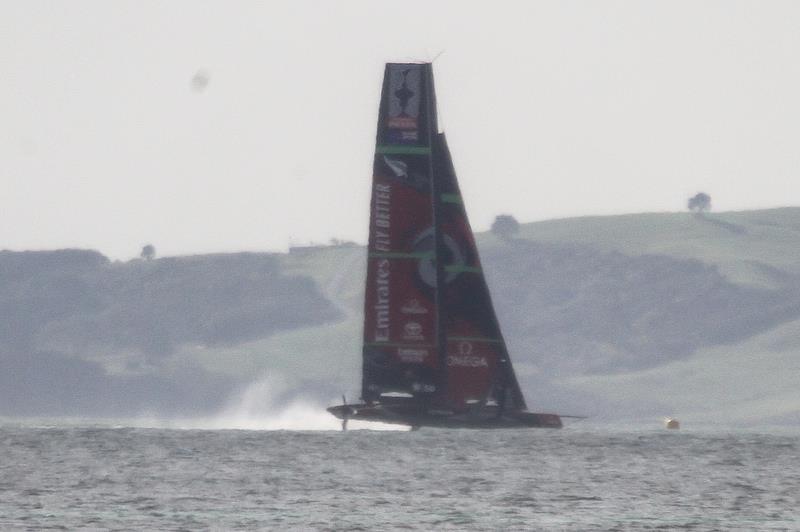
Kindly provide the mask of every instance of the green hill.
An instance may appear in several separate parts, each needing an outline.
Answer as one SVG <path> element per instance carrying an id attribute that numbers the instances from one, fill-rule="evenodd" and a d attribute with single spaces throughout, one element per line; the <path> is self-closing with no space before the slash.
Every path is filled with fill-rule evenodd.
<path id="1" fill-rule="evenodd" d="M 800 392 L 795 391 L 800 353 L 800 207 L 716 214 L 662 213 L 564 219 L 525 224 L 511 241 L 479 233 L 478 243 L 497 311 L 529 404 L 538 409 L 589 414 L 600 420 L 654 420 L 672 414 L 689 426 L 693 423 L 800 423 Z M 331 246 L 293 250 L 287 254 L 236 254 L 111 263 L 95 252 L 51 252 L 35 255 L 0 251 L 0 363 L 12 374 L 0 383 L 1 414 L 142 411 L 196 413 L 222 408 L 252 383 L 261 380 L 283 383 L 278 402 L 301 398 L 321 405 L 345 392 L 356 397 L 359 385 L 361 318 L 365 256 L 361 246 Z M 70 376 L 68 392 L 49 368 Z M 46 393 L 31 404 L 25 391 L 45 389 Z"/>
<path id="2" fill-rule="evenodd" d="M 796 245 L 800 236 L 800 208 L 792 208 L 731 212 L 695 216 L 688 213 L 653 213 L 598 217 L 586 217 L 554 220 L 522 225 L 519 237 L 544 242 L 580 244 L 606 250 L 614 250 L 631 256 L 649 254 L 697 260 L 717 267 L 727 278 L 736 283 L 772 287 L 779 286 L 786 274 L 800 274 L 800 249 Z"/>
<path id="3" fill-rule="evenodd" d="M 198 350 L 230 348 L 298 327 L 316 326 L 340 318 L 343 314 L 321 294 L 311 278 L 283 274 L 279 256 L 247 253 L 164 258 L 151 261 L 111 262 L 95 251 L 63 250 L 41 252 L 0 252 L 0 414 L 134 415 L 144 411 L 174 414 L 187 414 L 216 409 L 238 388 L 245 385 L 248 379 L 231 377 L 230 372 L 206 370 L 201 359 L 181 359 L 181 353 L 190 346 Z M 219 359 L 218 365 L 231 364 Z"/>
<path id="4" fill-rule="evenodd" d="M 795 419 L 800 395 L 787 384 L 793 380 L 791 359 L 800 362 L 800 337 L 790 334 L 800 317 L 800 208 L 709 214 L 699 217 L 685 212 L 578 218 L 523 224 L 516 238 L 508 243 L 487 233 L 477 235 L 484 265 L 517 371 L 532 405 L 553 410 L 587 413 L 601 419 L 658 419 L 661 415 L 689 416 L 685 422 L 778 422 Z M 349 272 L 344 293 L 327 295 L 351 313 L 334 327 L 302 329 L 288 333 L 287 346 L 313 339 L 314 346 L 331 346 L 342 355 L 339 370 L 320 379 L 320 387 L 334 397 L 336 387 L 357 393 L 359 354 L 360 323 L 361 285 L 364 261 L 352 263 L 359 250 L 326 249 L 286 258 L 293 268 L 313 277 L 323 287 L 342 271 L 330 265 L 339 264 Z M 302 372 L 326 366 L 330 350 L 309 348 Z M 704 381 L 723 383 L 703 389 Z M 660 375 L 662 385 L 655 386 L 652 379 Z M 686 377 L 695 367 L 696 376 Z M 764 397 L 753 402 L 756 393 Z"/>

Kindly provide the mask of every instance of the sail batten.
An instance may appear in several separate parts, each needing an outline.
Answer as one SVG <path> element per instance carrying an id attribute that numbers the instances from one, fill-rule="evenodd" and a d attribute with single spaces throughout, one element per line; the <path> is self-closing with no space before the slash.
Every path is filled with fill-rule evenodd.
<path id="1" fill-rule="evenodd" d="M 434 260 L 436 256 L 431 252 L 393 252 L 390 251 L 386 252 L 370 252 L 368 256 L 371 258 L 402 259 L 407 259 L 416 260 L 425 259 Z"/>
<path id="2" fill-rule="evenodd" d="M 460 336 L 449 336 L 448 341 L 458 342 L 459 341 L 479 342 L 492 343 L 497 343 L 501 344 L 505 341 L 501 338 L 474 337 Z"/>
<path id="3" fill-rule="evenodd" d="M 406 146 L 402 145 L 398 146 L 385 145 L 376 147 L 376 153 L 379 154 L 391 155 L 395 154 L 408 155 L 430 155 L 431 151 L 430 147 L 426 146 Z"/>

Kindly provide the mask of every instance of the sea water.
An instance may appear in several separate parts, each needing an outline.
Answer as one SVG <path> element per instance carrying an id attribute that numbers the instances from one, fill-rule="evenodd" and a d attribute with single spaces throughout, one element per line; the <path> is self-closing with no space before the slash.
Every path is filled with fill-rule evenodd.
<path id="1" fill-rule="evenodd" d="M 0 427 L 0 529 L 67 529 L 258 530 L 499 530 L 800 530 L 800 430 L 681 430 L 618 428 L 577 423 L 561 430 L 472 431 L 424 429 L 414 432 L 322 431 L 183 430 L 92 426 L 34 426 L 8 423 Z"/>

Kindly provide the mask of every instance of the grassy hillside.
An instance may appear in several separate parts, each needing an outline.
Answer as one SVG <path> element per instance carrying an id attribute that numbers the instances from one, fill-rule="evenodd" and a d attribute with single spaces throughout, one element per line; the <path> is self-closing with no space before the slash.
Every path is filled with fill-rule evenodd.
<path id="1" fill-rule="evenodd" d="M 533 405 L 562 411 L 585 412 L 601 418 L 651 418 L 669 414 L 699 421 L 791 421 L 800 406 L 800 394 L 789 384 L 799 377 L 792 372 L 800 363 L 800 335 L 793 334 L 800 320 L 800 208 L 709 214 L 699 218 L 686 212 L 579 218 L 523 224 L 514 241 L 503 241 L 490 234 L 478 234 L 479 245 L 496 306 L 523 386 Z M 352 313 L 339 326 L 294 330 L 286 346 L 306 342 L 333 348 L 308 348 L 311 360 L 319 361 L 341 347 L 338 370 L 324 379 L 326 391 L 349 384 L 351 395 L 359 382 L 340 375 L 359 367 L 358 345 L 344 340 L 360 335 L 360 312 L 363 263 L 353 262 L 356 252 L 330 249 L 285 259 L 293 270 L 313 277 L 323 287 L 346 269 L 350 277 L 342 294 L 326 294 Z"/>
<path id="2" fill-rule="evenodd" d="M 283 274 L 279 257 L 267 254 L 238 254 L 195 256 L 112 263 L 95 251 L 64 250 L 48 252 L 0 252 L 0 413 L 132 414 L 142 410 L 169 412 L 215 409 L 234 389 L 252 379 L 239 355 L 226 362 L 220 356 L 214 361 L 217 366 L 232 364 L 239 368 L 236 372 L 207 370 L 200 356 L 188 359 L 182 355 L 189 348 L 201 353 L 248 344 L 294 328 L 327 323 L 345 315 L 318 291 L 316 283 L 309 277 Z"/>
<path id="3" fill-rule="evenodd" d="M 791 208 L 706 214 L 700 217 L 684 213 L 653 213 L 552 220 L 522 225 L 519 237 L 523 239 L 544 242 L 581 244 L 607 250 L 614 250 L 630 255 L 654 254 L 680 258 L 696 259 L 718 267 L 721 273 L 736 283 L 773 287 L 788 274 L 800 274 L 800 208 Z"/>
<path id="4" fill-rule="evenodd" d="M 676 415 L 686 424 L 716 422 L 767 423 L 800 421 L 800 392 L 796 391 L 800 354 L 800 208 L 694 215 L 685 212 L 578 218 L 523 224 L 515 238 L 507 242 L 487 233 L 477 235 L 487 279 L 520 381 L 532 407 L 563 412 L 590 414 L 599 419 L 657 420 L 662 415 Z M 95 252 L 70 251 L 35 254 L 0 252 L 0 387 L 5 413 L 85 413 L 100 404 L 102 413 L 147 411 L 193 413 L 221 408 L 251 382 L 282 382 L 283 400 L 299 397 L 322 404 L 344 394 L 358 396 L 365 251 L 356 245 L 299 249 L 287 254 L 236 254 L 111 263 Z"/>
<path id="5" fill-rule="evenodd" d="M 747 424 L 800 423 L 800 394 L 797 384 L 800 368 L 800 320 L 796 320 L 737 344 L 711 347 L 700 350 L 693 357 L 642 371 L 622 372 L 617 374 L 569 377 L 562 380 L 564 386 L 584 393 L 588 392 L 603 397 L 608 408 L 614 406 L 630 411 L 632 402 L 641 400 L 638 416 L 655 415 L 658 411 L 664 415 L 675 415 L 691 424 L 700 425 L 735 422 Z M 614 417 L 608 412 L 593 409 L 597 416 L 607 418 Z"/>

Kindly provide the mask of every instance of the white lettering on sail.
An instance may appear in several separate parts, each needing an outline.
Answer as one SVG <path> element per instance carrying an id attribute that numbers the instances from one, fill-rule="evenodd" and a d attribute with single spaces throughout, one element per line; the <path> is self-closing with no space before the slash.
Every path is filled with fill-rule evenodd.
<path id="1" fill-rule="evenodd" d="M 402 348 L 398 348 L 398 354 L 399 358 L 404 362 L 409 363 L 421 363 L 425 361 L 429 355 L 428 349 Z"/>
<path id="2" fill-rule="evenodd" d="M 376 325 L 374 337 L 374 341 L 379 342 L 384 342 L 389 340 L 390 322 L 389 306 L 390 300 L 390 289 L 389 285 L 390 271 L 390 264 L 389 260 L 384 258 L 377 261 L 376 266 L 376 303 L 374 309 L 376 313 Z"/>
<path id="3" fill-rule="evenodd" d="M 374 242 L 376 251 L 387 252 L 391 251 L 389 234 L 391 213 L 391 186 L 387 184 L 375 184 L 373 196 L 373 215 L 375 226 Z"/>
<path id="4" fill-rule="evenodd" d="M 403 339 L 406 340 L 416 340 L 414 341 L 424 340 L 424 336 L 422 334 L 422 326 L 418 322 L 410 321 L 404 325 L 403 332 Z"/>
<path id="5" fill-rule="evenodd" d="M 375 313 L 375 322 L 374 341 L 379 342 L 390 341 L 390 261 L 386 258 L 380 258 L 375 265 L 376 269 L 375 282 L 376 297 L 374 309 Z M 387 184 L 375 183 L 373 193 L 373 217 L 375 224 L 374 231 L 374 250 L 378 252 L 391 252 L 390 228 L 391 186 Z"/>
<path id="6" fill-rule="evenodd" d="M 459 351 L 459 355 L 449 355 L 447 358 L 447 362 L 448 366 L 452 366 L 471 367 L 475 368 L 480 367 L 488 367 L 488 363 L 485 357 L 476 355 L 473 355 L 473 343 L 466 341 L 461 341 L 458 347 Z"/>
<path id="7" fill-rule="evenodd" d="M 417 299 L 409 299 L 401 308 L 401 312 L 404 314 L 428 314 L 428 309 L 423 306 Z"/>
<path id="8" fill-rule="evenodd" d="M 488 367 L 488 363 L 485 357 L 480 356 L 462 355 L 451 355 L 447 357 L 447 362 L 448 366 L 456 366 L 477 368 L 478 367 Z"/>
<path id="9" fill-rule="evenodd" d="M 378 229 L 376 229 L 375 236 L 375 247 L 376 251 L 385 252 L 389 252 L 389 234 Z"/>

